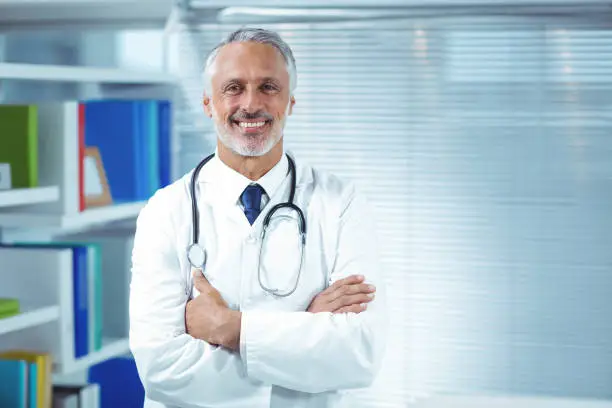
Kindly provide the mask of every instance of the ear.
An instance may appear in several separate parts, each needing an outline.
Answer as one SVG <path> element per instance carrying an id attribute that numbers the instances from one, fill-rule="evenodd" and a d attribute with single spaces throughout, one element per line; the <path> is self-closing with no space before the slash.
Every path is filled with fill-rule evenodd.
<path id="1" fill-rule="evenodd" d="M 212 112 L 211 105 L 210 107 L 212 101 L 211 100 L 206 94 L 204 94 L 203 99 L 203 104 L 204 110 L 207 115 L 212 118 Z"/>
<path id="2" fill-rule="evenodd" d="M 288 113 L 288 115 L 291 115 L 293 110 L 293 106 L 295 105 L 295 98 L 296 97 L 292 96 L 290 98 L 290 105 Z"/>

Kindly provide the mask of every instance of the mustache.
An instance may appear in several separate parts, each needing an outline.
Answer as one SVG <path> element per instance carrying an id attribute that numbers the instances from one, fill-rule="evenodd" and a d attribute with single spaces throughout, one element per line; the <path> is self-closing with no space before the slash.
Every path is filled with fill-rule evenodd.
<path id="1" fill-rule="evenodd" d="M 273 116 L 267 112 L 261 110 L 256 112 L 251 113 L 244 111 L 238 111 L 230 116 L 229 119 L 233 121 L 247 120 L 251 120 L 262 119 L 268 121 L 273 121 Z"/>

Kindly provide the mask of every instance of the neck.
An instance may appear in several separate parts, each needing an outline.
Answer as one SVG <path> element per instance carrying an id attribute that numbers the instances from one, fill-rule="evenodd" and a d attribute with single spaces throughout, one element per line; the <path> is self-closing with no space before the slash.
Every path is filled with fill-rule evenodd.
<path id="1" fill-rule="evenodd" d="M 218 139 L 217 146 L 219 159 L 229 167 L 243 175 L 254 182 L 259 179 L 269 171 L 281 160 L 283 152 L 283 140 L 281 139 L 269 152 L 262 156 L 256 156 L 252 157 L 239 155 L 229 149 L 222 143 Z"/>

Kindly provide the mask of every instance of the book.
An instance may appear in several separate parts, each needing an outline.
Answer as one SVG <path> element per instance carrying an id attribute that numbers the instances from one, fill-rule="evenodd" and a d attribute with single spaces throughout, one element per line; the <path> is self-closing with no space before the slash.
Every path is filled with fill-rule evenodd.
<path id="1" fill-rule="evenodd" d="M 158 102 L 159 138 L 159 169 L 160 187 L 164 187 L 172 183 L 172 154 L 171 137 L 172 117 L 171 102 L 167 100 L 162 100 Z"/>
<path id="2" fill-rule="evenodd" d="M 144 193 L 146 197 L 151 197 L 160 186 L 160 158 L 159 121 L 158 117 L 159 111 L 157 101 L 141 101 L 144 111 L 145 116 L 144 121 L 146 125 L 144 130 L 145 138 L 143 145 L 145 149 L 146 160 L 147 166 L 145 170 L 149 177 L 149 179 Z"/>
<path id="3" fill-rule="evenodd" d="M 29 188 L 38 186 L 38 118 L 36 105 L 0 105 L 0 163 L 9 163 L 11 170 L 11 188 Z"/>
<path id="4" fill-rule="evenodd" d="M 14 298 L 0 298 L 0 318 L 4 318 L 13 316 L 19 314 L 20 310 L 20 303 L 18 299 Z"/>
<path id="5" fill-rule="evenodd" d="M 89 324 L 88 331 L 88 347 L 90 351 L 97 351 L 102 348 L 103 326 L 102 281 L 102 260 L 101 245 L 93 243 L 88 243 L 87 264 L 88 262 L 87 270 L 88 292 L 88 320 Z"/>
<path id="6" fill-rule="evenodd" d="M 29 404 L 28 385 L 28 363 L 21 360 L 0 360 L 0 407 L 23 408 L 32 408 Z"/>
<path id="7" fill-rule="evenodd" d="M 135 361 L 131 355 L 124 357 L 113 357 L 92 366 L 88 369 L 87 380 L 90 383 L 96 383 L 100 385 L 101 393 L 101 404 L 102 408 L 125 408 L 142 407 L 144 403 L 145 393 L 143 385 L 140 379 Z"/>
<path id="8" fill-rule="evenodd" d="M 92 100 L 84 102 L 85 110 L 85 146 L 98 147 L 114 203 L 123 203 L 147 200 L 147 187 L 149 183 L 149 178 L 147 172 L 145 148 L 145 138 L 146 116 L 140 102 L 129 100 Z"/>
<path id="9" fill-rule="evenodd" d="M 26 350 L 8 350 L 10 351 L 0 352 L 0 360 L 18 360 L 26 362 L 30 369 L 28 386 L 30 397 L 30 408 L 51 408 L 51 378 L 52 358 L 49 353 Z M 35 405 L 31 402 L 36 401 Z"/>

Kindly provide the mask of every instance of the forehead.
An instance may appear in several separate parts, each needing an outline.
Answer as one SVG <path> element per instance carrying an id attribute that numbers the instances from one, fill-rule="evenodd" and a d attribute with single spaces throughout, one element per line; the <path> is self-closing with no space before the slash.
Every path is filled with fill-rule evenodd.
<path id="1" fill-rule="evenodd" d="M 241 79 L 247 81 L 265 77 L 271 77 L 283 81 L 289 81 L 289 76 L 284 58 L 280 52 L 275 47 L 271 45 L 252 42 L 240 42 L 224 45 L 218 52 L 212 71 L 212 81 L 218 83 L 231 79 Z"/>

